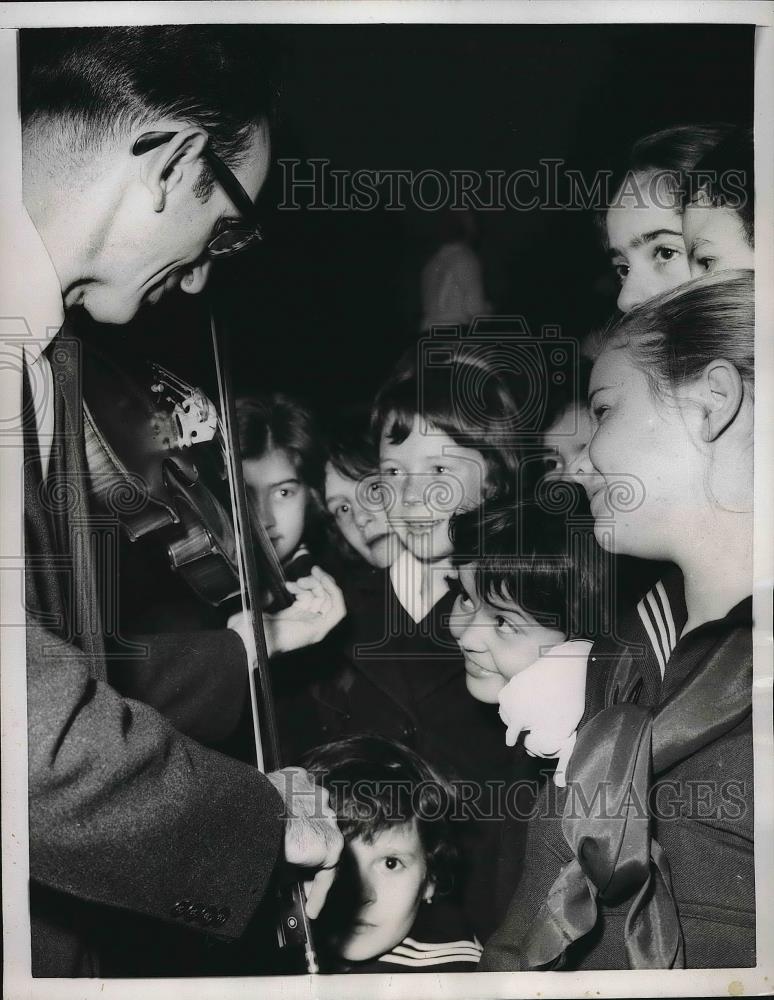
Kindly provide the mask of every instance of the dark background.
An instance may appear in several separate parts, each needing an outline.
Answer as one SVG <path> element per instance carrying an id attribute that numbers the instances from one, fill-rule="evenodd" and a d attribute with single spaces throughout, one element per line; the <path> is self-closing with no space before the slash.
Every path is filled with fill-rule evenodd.
<path id="1" fill-rule="evenodd" d="M 234 379 L 237 391 L 284 390 L 307 400 L 324 416 L 348 403 L 367 402 L 399 354 L 418 337 L 418 277 L 437 218 L 415 207 L 402 211 L 279 211 L 282 196 L 280 158 L 328 158 L 333 169 L 470 169 L 511 171 L 536 167 L 540 158 L 560 158 L 586 175 L 619 166 L 634 139 L 670 124 L 752 120 L 754 28 L 747 26 L 519 26 L 360 25 L 269 27 L 283 64 L 281 114 L 273 133 L 273 170 L 259 198 L 265 241 L 220 275 L 225 320 L 235 337 Z M 614 311 L 616 290 L 597 240 L 590 211 L 505 210 L 477 213 L 488 294 L 501 313 L 524 315 L 535 335 L 543 324 L 560 324 L 565 335 L 582 336 Z M 201 304 L 181 295 L 145 314 L 122 336 L 136 350 L 150 352 L 194 380 L 207 380 L 212 363 L 203 362 L 197 346 L 204 333 Z"/>

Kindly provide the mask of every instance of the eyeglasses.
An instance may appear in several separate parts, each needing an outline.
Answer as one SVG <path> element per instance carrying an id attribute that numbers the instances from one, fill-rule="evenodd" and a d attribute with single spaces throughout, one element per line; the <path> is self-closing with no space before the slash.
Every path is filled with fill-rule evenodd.
<path id="1" fill-rule="evenodd" d="M 254 204 L 233 172 L 207 145 L 202 152 L 216 179 L 241 214 L 241 219 L 226 218 L 219 221 L 207 245 L 207 254 L 213 258 L 220 258 L 229 256 L 262 239 L 261 230 L 256 220 L 256 210 Z M 178 133 L 174 132 L 147 132 L 138 138 L 132 148 L 132 155 L 139 156 L 171 140 Z"/>

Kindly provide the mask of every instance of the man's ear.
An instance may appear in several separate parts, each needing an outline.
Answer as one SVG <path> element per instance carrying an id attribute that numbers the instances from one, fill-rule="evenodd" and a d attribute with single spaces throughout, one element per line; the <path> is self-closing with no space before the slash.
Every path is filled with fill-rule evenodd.
<path id="1" fill-rule="evenodd" d="M 182 179 L 186 170 L 200 158 L 208 142 L 208 134 L 202 129 L 193 127 L 176 133 L 170 141 L 143 156 L 141 162 L 141 178 L 152 194 L 154 211 L 161 212 L 165 209 L 167 195 Z"/>
<path id="2" fill-rule="evenodd" d="M 744 396 L 744 384 L 736 366 L 724 359 L 719 359 L 708 364 L 701 376 L 705 408 L 703 424 L 703 439 L 707 442 L 712 442 L 719 438 L 733 422 L 741 406 Z"/>

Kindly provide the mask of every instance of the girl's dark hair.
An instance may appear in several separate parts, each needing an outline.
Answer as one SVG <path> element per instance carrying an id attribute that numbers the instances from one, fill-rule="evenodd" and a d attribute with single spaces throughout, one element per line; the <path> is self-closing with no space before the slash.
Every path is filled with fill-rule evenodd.
<path id="1" fill-rule="evenodd" d="M 730 208 L 740 217 L 748 245 L 754 248 L 754 205 L 755 197 L 754 174 L 754 144 L 752 127 L 746 126 L 735 129 L 722 141 L 707 153 L 685 177 L 682 192 L 685 204 L 701 196 L 707 199 L 712 206 Z"/>
<path id="2" fill-rule="evenodd" d="M 424 850 L 428 875 L 434 882 L 439 893 L 448 892 L 452 888 L 458 855 L 450 824 L 454 813 L 455 795 L 453 786 L 420 756 L 401 744 L 378 736 L 358 735 L 323 745 L 307 753 L 301 763 L 327 790 L 343 836 L 348 842 L 359 837 L 369 843 L 384 830 L 416 821 L 419 836 Z"/>
<path id="3" fill-rule="evenodd" d="M 496 345 L 435 340 L 418 362 L 416 347 L 404 356 L 377 394 L 372 413 L 372 430 L 377 442 L 385 435 L 391 443 L 399 444 L 409 437 L 418 414 L 429 426 L 449 435 L 459 446 L 478 450 L 483 455 L 487 470 L 486 495 L 512 496 L 517 492 L 520 454 L 518 436 L 522 431 L 518 398 L 521 388 L 497 366 Z"/>
<path id="4" fill-rule="evenodd" d="M 278 449 L 287 453 L 295 468 L 301 482 L 309 488 L 311 501 L 307 508 L 307 522 L 304 536 L 313 545 L 325 541 L 324 518 L 322 502 L 326 456 L 325 444 L 317 428 L 311 411 L 295 399 L 280 393 L 240 398 L 236 400 L 237 432 L 241 459 L 262 458 L 269 450 Z"/>
<path id="5" fill-rule="evenodd" d="M 647 177 L 646 183 L 664 185 L 658 189 L 678 195 L 676 207 L 680 207 L 680 195 L 686 172 L 694 169 L 700 160 L 732 131 L 733 126 L 725 123 L 702 124 L 678 125 L 663 129 L 640 138 L 633 144 L 623 167 L 613 175 L 610 191 L 614 205 L 624 184 L 639 188 L 637 178 Z M 603 244 L 607 246 L 606 216 L 608 205 L 600 212 L 595 213 L 594 219 Z"/>
<path id="6" fill-rule="evenodd" d="M 720 358 L 731 361 L 750 390 L 754 388 L 754 345 L 755 323 L 754 296 L 754 271 L 730 270 L 700 277 L 646 302 L 626 314 L 603 333 L 602 349 L 625 347 L 637 365 L 647 376 L 654 392 L 663 394 L 700 376 L 708 364 Z"/>
<path id="7" fill-rule="evenodd" d="M 328 460 L 341 475 L 352 480 L 358 480 L 378 472 L 379 466 L 378 446 L 374 440 L 369 421 L 369 414 L 365 411 L 347 411 L 345 416 L 330 433 L 328 444 Z"/>
<path id="8" fill-rule="evenodd" d="M 457 515 L 452 519 L 451 530 L 456 566 L 473 564 L 478 596 L 496 605 L 499 600 L 515 603 L 542 625 L 559 630 L 569 638 L 598 638 L 609 617 L 610 557 L 596 542 L 591 518 L 567 518 L 567 506 L 582 507 L 582 490 L 571 483 L 546 484 L 541 501 L 523 501 L 516 504 L 486 503 L 477 509 Z M 563 501 L 556 512 L 546 508 L 557 496 Z M 575 499 L 573 504 L 567 505 L 567 498 Z"/>

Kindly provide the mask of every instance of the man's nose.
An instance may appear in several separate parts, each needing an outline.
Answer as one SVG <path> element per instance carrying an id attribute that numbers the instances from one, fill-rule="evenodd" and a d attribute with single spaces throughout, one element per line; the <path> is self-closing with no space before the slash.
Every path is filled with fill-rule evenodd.
<path id="1" fill-rule="evenodd" d="M 191 267 L 185 271 L 181 280 L 180 286 L 183 291 L 189 294 L 197 294 L 203 290 L 209 277 L 212 262 L 208 260 Z"/>

